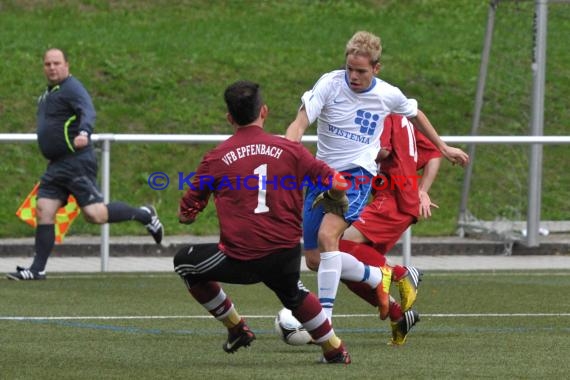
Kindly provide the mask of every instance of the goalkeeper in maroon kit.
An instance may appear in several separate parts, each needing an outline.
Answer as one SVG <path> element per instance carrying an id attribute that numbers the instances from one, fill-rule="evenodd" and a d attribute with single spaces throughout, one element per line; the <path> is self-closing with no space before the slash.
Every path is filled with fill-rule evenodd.
<path id="1" fill-rule="evenodd" d="M 290 310 L 312 336 L 314 343 L 321 346 L 325 363 L 350 363 L 350 357 L 343 343 L 335 334 L 316 296 L 305 288 L 300 281 L 302 207 L 304 186 L 322 186 L 326 193 L 320 200 L 327 211 L 343 215 L 348 205 L 341 176 L 323 162 L 316 159 L 303 145 L 265 132 L 263 127 L 269 109 L 262 99 L 259 85 L 248 81 L 237 81 L 225 90 L 224 97 L 228 112 L 227 119 L 234 129 L 234 135 L 204 156 L 197 170 L 193 175 L 188 189 L 180 202 L 179 219 L 181 223 L 192 223 L 213 195 L 220 226 L 220 240 L 218 244 L 192 244 L 181 248 L 174 258 L 174 268 L 184 281 L 191 295 L 212 315 L 228 329 L 228 338 L 223 347 L 225 352 L 232 353 L 256 340 L 254 335 L 218 282 L 241 284 L 263 283 L 274 292 L 284 306 Z"/>

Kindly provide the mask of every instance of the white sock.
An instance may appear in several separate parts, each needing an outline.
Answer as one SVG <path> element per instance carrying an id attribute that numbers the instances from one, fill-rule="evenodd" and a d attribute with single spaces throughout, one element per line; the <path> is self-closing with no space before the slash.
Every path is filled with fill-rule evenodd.
<path id="1" fill-rule="evenodd" d="M 370 266 L 363 263 L 350 254 L 341 251 L 341 278 L 345 280 L 357 282 L 363 282 L 369 285 L 374 290 L 382 280 L 382 273 L 378 267 Z"/>
<path id="2" fill-rule="evenodd" d="M 320 258 L 321 258 L 318 271 L 318 294 L 319 300 L 328 319 L 332 323 L 332 313 L 335 300 L 339 284 L 342 265 L 341 252 L 337 251 L 333 251 L 329 252 L 324 252 L 320 254 Z"/>

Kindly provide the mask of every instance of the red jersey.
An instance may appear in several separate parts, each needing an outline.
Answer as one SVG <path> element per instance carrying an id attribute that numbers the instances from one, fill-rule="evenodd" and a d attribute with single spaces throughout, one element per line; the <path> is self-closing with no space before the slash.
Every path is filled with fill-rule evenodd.
<path id="1" fill-rule="evenodd" d="M 220 225 L 220 249 L 229 256 L 242 260 L 250 260 L 259 258 L 299 244 L 302 233 L 303 194 L 305 187 L 320 183 L 328 185 L 335 172 L 325 163 L 317 159 L 301 144 L 268 133 L 258 126 L 239 127 L 236 133 L 204 156 L 180 203 L 181 214 L 191 218 L 206 207 L 211 194 L 213 194 Z"/>
<path id="2" fill-rule="evenodd" d="M 437 149 L 426 137 L 414 128 L 412 123 L 408 119 L 400 115 L 392 114 L 385 118 L 383 131 L 381 137 L 381 148 L 392 152 L 389 156 L 380 162 L 380 172 L 384 173 L 389 180 L 390 184 L 385 191 L 394 191 L 399 211 L 419 218 L 419 196 L 418 189 L 420 176 L 417 176 L 417 171 L 423 168 L 427 162 L 433 158 L 441 157 L 441 153 Z"/>

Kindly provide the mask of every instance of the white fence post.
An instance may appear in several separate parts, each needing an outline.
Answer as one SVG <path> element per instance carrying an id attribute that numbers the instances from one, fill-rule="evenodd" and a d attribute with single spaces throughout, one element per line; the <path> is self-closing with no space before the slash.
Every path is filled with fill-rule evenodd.
<path id="1" fill-rule="evenodd" d="M 101 138 L 102 142 L 102 150 L 101 154 L 102 158 L 102 188 L 104 203 L 107 204 L 110 202 L 110 151 L 112 135 L 105 135 L 106 138 Z M 108 223 L 101 225 L 101 245 L 100 249 L 101 261 L 101 272 L 105 272 L 108 271 L 109 252 L 110 241 L 109 243 L 110 231 L 110 227 Z"/>
<path id="2" fill-rule="evenodd" d="M 412 254 L 411 249 L 411 238 L 412 234 L 411 230 L 412 228 L 410 225 L 406 230 L 403 235 L 402 249 L 403 265 L 406 266 L 411 266 L 411 258 Z"/>

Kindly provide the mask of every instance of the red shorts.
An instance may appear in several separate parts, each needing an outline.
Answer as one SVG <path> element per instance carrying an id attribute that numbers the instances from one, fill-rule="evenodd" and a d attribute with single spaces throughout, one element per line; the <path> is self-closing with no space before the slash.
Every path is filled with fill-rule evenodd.
<path id="1" fill-rule="evenodd" d="M 364 208 L 358 220 L 351 224 L 362 233 L 366 238 L 372 242 L 372 246 L 382 254 L 387 254 L 398 241 L 409 226 L 417 221 L 415 217 L 407 213 L 403 213 L 398 209 L 394 191 L 380 191 L 375 197 L 371 203 Z"/>

